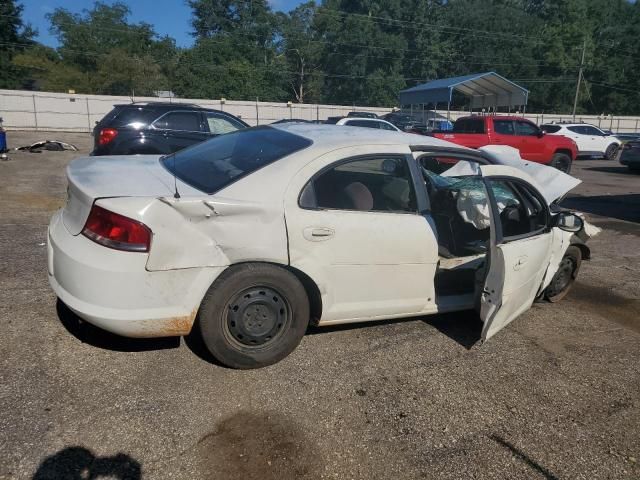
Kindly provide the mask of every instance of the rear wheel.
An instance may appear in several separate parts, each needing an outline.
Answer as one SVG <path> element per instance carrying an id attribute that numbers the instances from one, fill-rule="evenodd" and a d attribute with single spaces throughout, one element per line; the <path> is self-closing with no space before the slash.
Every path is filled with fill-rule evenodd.
<path id="1" fill-rule="evenodd" d="M 309 320 L 309 302 L 304 288 L 298 279 L 290 272 L 277 266 L 268 264 L 243 264 L 230 267 L 215 281 L 205 296 L 199 311 L 199 322 L 200 332 L 207 348 L 216 359 L 229 367 L 242 369 L 259 368 L 278 362 L 294 350 L 304 336 Z"/>
<path id="2" fill-rule="evenodd" d="M 616 144 L 612 144 L 607 147 L 607 148 L 604 154 L 605 158 L 608 160 L 613 160 L 618 150 L 618 145 Z"/>
<path id="3" fill-rule="evenodd" d="M 564 256 L 556 273 L 545 291 L 544 295 L 547 300 L 553 303 L 560 301 L 568 294 L 576 278 L 580 268 L 582 258 L 582 254 L 579 248 L 575 246 L 570 246 Z"/>
<path id="4" fill-rule="evenodd" d="M 572 161 L 570 156 L 566 154 L 562 153 L 556 153 L 553 157 L 550 166 L 551 166 L 565 173 L 570 173 L 571 169 Z"/>

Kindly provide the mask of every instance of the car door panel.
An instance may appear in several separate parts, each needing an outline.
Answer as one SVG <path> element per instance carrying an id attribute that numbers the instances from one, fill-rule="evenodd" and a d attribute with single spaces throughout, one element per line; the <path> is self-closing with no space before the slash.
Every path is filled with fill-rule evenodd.
<path id="1" fill-rule="evenodd" d="M 483 341 L 489 339 L 531 306 L 539 290 L 549 265 L 554 245 L 554 234 L 548 226 L 548 207 L 540 194 L 539 199 L 547 214 L 547 227 L 539 230 L 529 236 L 502 238 L 503 229 L 499 206 L 493 193 L 489 196 L 491 200 L 491 238 L 489 268 L 486 276 L 484 289 L 480 298 L 480 316 L 484 323 L 482 334 Z M 514 169 L 492 166 L 481 166 L 481 172 L 489 190 L 491 179 L 508 177 L 528 186 L 531 191 L 536 191 L 528 181 L 527 175 Z"/>
<path id="2" fill-rule="evenodd" d="M 545 141 L 543 136 L 538 134 L 538 130 L 536 126 L 529 122 L 519 120 L 515 122 L 516 136 L 519 146 L 520 153 L 522 158 L 525 159 L 537 162 L 548 160 L 545 156 Z"/>
<path id="3" fill-rule="evenodd" d="M 436 236 L 426 217 L 417 212 L 407 213 L 302 208 L 299 204 L 302 189 L 320 171 L 348 158 L 371 154 L 381 155 L 392 154 L 410 157 L 409 147 L 364 146 L 342 149 L 323 155 L 303 168 L 293 180 L 288 188 L 285 200 L 285 213 L 289 243 L 290 264 L 313 279 L 319 287 L 323 300 L 322 324 L 409 315 L 435 309 L 434 279 L 438 258 Z"/>

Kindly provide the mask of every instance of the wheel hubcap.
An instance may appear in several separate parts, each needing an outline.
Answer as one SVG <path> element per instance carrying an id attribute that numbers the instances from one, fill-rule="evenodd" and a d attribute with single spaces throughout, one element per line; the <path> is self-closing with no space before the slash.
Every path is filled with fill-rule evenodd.
<path id="1" fill-rule="evenodd" d="M 564 258 L 562 261 L 553 281 L 553 287 L 552 289 L 554 294 L 557 294 L 563 291 L 571 282 L 573 277 L 574 265 L 573 261 L 569 258 Z"/>
<path id="2" fill-rule="evenodd" d="M 236 295 L 228 305 L 226 324 L 228 332 L 234 340 L 244 346 L 253 347 L 263 346 L 278 337 L 288 322 L 290 317 L 288 304 L 282 295 L 272 288 L 259 286 L 247 289 Z"/>

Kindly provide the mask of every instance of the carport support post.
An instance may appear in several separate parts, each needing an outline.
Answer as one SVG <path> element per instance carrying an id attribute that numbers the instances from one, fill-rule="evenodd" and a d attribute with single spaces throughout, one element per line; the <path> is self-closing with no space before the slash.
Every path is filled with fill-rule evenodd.
<path id="1" fill-rule="evenodd" d="M 450 102 L 448 102 L 447 107 L 447 120 L 450 121 Z"/>
<path id="2" fill-rule="evenodd" d="M 34 119 L 35 129 L 37 132 L 38 128 L 37 110 L 36 105 L 36 98 L 35 94 L 32 95 L 33 109 Z"/>

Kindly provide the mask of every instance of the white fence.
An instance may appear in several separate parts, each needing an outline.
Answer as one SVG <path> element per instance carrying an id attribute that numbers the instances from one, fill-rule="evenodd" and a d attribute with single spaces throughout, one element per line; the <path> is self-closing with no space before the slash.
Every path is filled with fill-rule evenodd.
<path id="1" fill-rule="evenodd" d="M 87 132 L 92 130 L 96 122 L 112 109 L 114 104 L 128 103 L 132 101 L 131 97 L 123 96 L 84 95 L 8 90 L 0 90 L 0 115 L 4 120 L 4 126 L 9 129 L 20 130 L 77 131 Z M 170 99 L 174 103 L 191 103 L 206 107 L 227 111 L 241 118 L 250 125 L 267 124 L 282 119 L 324 120 L 331 116 L 342 116 L 353 110 L 372 112 L 378 114 L 388 113 L 392 108 L 384 108 L 286 103 L 219 100 L 185 99 Z M 169 101 L 155 97 L 136 97 L 134 101 Z"/>
<path id="2" fill-rule="evenodd" d="M 127 96 L 84 95 L 10 90 L 0 90 L 0 115 L 4 120 L 4 126 L 9 129 L 22 130 L 67 131 L 89 132 L 100 119 L 111 110 L 114 104 L 132 102 L 131 98 Z M 266 124 L 285 118 L 295 118 L 309 120 L 324 120 L 331 116 L 342 116 L 353 110 L 372 112 L 378 114 L 388 113 L 392 108 L 379 108 L 373 107 L 325 105 L 247 101 L 189 99 L 171 99 L 175 103 L 193 103 L 206 107 L 227 111 L 241 118 L 251 125 Z M 575 120 L 587 122 L 618 133 L 639 132 L 640 117 L 604 116 L 578 115 Z M 538 124 L 554 121 L 572 120 L 571 114 L 545 114 L 525 113 L 524 116 Z M 449 116 L 452 121 L 461 116 L 470 114 L 463 111 L 450 111 Z M 136 97 L 134 101 L 154 101 L 163 100 L 156 97 Z M 437 117 L 447 118 L 447 111 L 437 111 Z M 435 112 L 424 112 L 424 116 L 433 117 Z M 414 110 L 414 114 L 423 113 Z"/>

